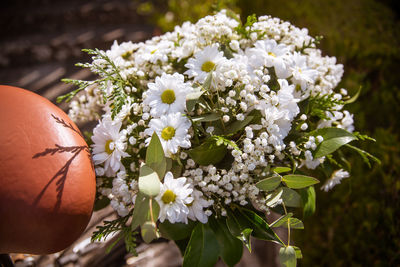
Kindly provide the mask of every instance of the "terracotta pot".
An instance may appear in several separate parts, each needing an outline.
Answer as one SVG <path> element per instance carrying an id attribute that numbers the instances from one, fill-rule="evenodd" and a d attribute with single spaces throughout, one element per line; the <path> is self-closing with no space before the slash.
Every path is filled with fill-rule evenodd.
<path id="1" fill-rule="evenodd" d="M 95 175 L 88 147 L 76 125 L 71 121 L 65 113 L 46 99 L 27 90 L 9 86 L 0 86 L 0 253 L 16 253 L 47 254 L 56 252 L 64 249 L 80 236 L 86 227 L 91 216 L 95 197 Z"/>

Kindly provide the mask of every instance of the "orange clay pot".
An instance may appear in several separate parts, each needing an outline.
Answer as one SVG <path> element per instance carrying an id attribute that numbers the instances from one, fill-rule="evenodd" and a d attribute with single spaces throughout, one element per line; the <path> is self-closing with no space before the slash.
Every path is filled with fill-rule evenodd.
<path id="1" fill-rule="evenodd" d="M 49 254 L 65 249 L 81 235 L 88 223 L 91 216 L 95 197 L 95 175 L 88 147 L 76 125 L 71 121 L 65 113 L 46 99 L 27 90 L 9 86 L 0 86 L 0 253 L 12 253 Z"/>

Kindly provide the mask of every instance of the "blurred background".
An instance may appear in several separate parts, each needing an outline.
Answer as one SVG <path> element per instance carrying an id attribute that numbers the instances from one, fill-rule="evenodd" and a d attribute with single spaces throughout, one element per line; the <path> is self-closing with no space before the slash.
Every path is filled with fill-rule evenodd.
<path id="1" fill-rule="evenodd" d="M 252 14 L 274 16 L 290 22 L 296 26 L 308 28 L 312 36 L 320 35 L 324 37 L 319 46 L 324 54 L 337 57 L 339 63 L 344 65 L 345 73 L 339 88 L 346 88 L 352 96 L 361 85 L 362 89 L 358 102 L 347 106 L 355 115 L 355 125 L 357 130 L 376 139 L 377 143 L 363 142 L 360 147 L 378 157 L 383 163 L 369 168 L 357 154 L 348 154 L 352 167 L 352 177 L 344 180 L 333 191 L 326 193 L 317 189 L 317 208 L 315 216 L 305 219 L 305 229 L 294 233 L 295 244 L 301 248 L 304 256 L 299 266 L 400 266 L 400 67 L 400 1 L 394 0 L 286 0 L 282 1 L 270 0 L 204 0 L 159 0 L 149 1 L 119 0 L 112 1 L 100 0 L 5 0 L 0 10 L 0 84 L 12 85 L 32 90 L 55 102 L 56 97 L 72 89 L 69 85 L 61 84 L 60 78 L 92 79 L 90 72 L 74 67 L 75 62 L 87 62 L 90 58 L 80 50 L 84 48 L 108 49 L 114 40 L 139 42 L 161 33 L 172 30 L 174 26 L 188 20 L 195 22 L 200 18 L 222 8 L 228 8 L 239 13 L 243 19 Z M 241 265 L 246 266 L 263 266 L 263 251 L 260 247 L 252 256 L 246 255 L 248 264 L 253 260 L 254 265 Z M 124 266 L 117 260 L 104 266 Z M 110 216 L 106 211 L 94 218 Z M 131 266 L 151 266 L 145 262 Z M 120 258 L 127 257 L 121 252 Z M 64 110 L 68 106 L 61 104 Z"/>

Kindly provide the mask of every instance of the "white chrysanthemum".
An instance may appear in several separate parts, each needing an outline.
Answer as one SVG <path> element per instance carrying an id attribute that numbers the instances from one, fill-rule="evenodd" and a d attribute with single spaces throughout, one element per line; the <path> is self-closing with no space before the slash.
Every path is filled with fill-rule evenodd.
<path id="1" fill-rule="evenodd" d="M 207 223 L 208 219 L 208 217 L 205 213 L 203 209 L 204 208 L 209 207 L 210 205 L 209 201 L 208 201 L 203 198 L 203 194 L 202 192 L 195 189 L 193 189 L 193 191 L 191 195 L 193 197 L 193 201 L 189 204 L 188 203 L 189 211 L 188 218 L 194 221 L 197 220 L 201 222 L 202 223 Z"/>
<path id="2" fill-rule="evenodd" d="M 341 180 L 345 178 L 347 178 L 351 175 L 348 172 L 343 170 L 344 169 L 339 169 L 332 174 L 331 178 L 327 180 L 323 186 L 320 188 L 323 190 L 326 192 L 327 192 L 332 189 L 335 185 L 340 184 Z"/>
<path id="3" fill-rule="evenodd" d="M 197 52 L 194 57 L 189 59 L 187 64 L 184 65 L 189 69 L 183 74 L 187 74 L 190 78 L 194 77 L 194 81 L 198 82 L 203 83 L 207 77 L 207 76 L 211 71 L 215 70 L 220 62 L 227 59 L 223 56 L 223 52 L 218 50 L 218 45 L 209 46 L 205 47 L 202 51 Z"/>
<path id="4" fill-rule="evenodd" d="M 94 128 L 93 133 L 92 140 L 94 143 L 92 146 L 93 160 L 95 165 L 104 163 L 105 174 L 109 177 L 115 175 L 115 173 L 121 169 L 123 169 L 123 165 L 121 163 L 121 158 L 129 156 L 130 155 L 125 152 L 126 148 L 126 131 L 120 131 L 122 123 L 112 121 L 110 117 L 107 116 Z"/>
<path id="5" fill-rule="evenodd" d="M 184 76 L 175 72 L 173 75 L 163 73 L 162 76 L 155 79 L 155 83 L 149 83 L 148 86 L 149 89 L 146 93 L 146 97 L 143 102 L 151 108 L 150 114 L 154 117 L 159 117 L 162 115 L 173 113 L 182 112 L 185 110 L 186 104 L 186 95 L 192 91 L 191 86 L 187 83 L 184 82 Z"/>
<path id="6" fill-rule="evenodd" d="M 160 192 L 156 198 L 155 198 L 159 204 L 160 208 L 159 218 L 162 223 L 166 218 L 172 223 L 182 222 L 187 224 L 187 220 L 189 212 L 188 204 L 193 202 L 193 198 L 190 196 L 193 191 L 189 184 L 186 183 L 186 178 L 182 177 L 174 179 L 171 172 L 167 172 L 164 178 L 164 183 L 161 185 Z"/>
<path id="7" fill-rule="evenodd" d="M 190 121 L 180 113 L 175 113 L 173 114 L 164 115 L 159 118 L 152 119 L 149 123 L 149 128 L 145 130 L 145 134 L 151 136 L 155 131 L 159 137 L 165 153 L 168 155 L 177 153 L 179 147 L 188 148 L 191 146 L 190 139 L 190 135 L 187 133 L 191 125 Z M 150 141 L 151 137 L 145 140 L 147 145 Z"/>
<path id="8" fill-rule="evenodd" d="M 257 68 L 261 66 L 274 67 L 277 77 L 283 79 L 289 77 L 290 73 L 287 66 L 286 59 L 286 55 L 288 54 L 289 48 L 283 44 L 279 44 L 274 40 L 266 39 L 268 40 L 260 40 L 255 43 L 254 48 L 246 49 L 246 54 L 249 58 L 249 63 L 253 65 L 253 67 Z"/>
<path id="9" fill-rule="evenodd" d="M 292 73 L 293 77 L 292 80 L 294 84 L 298 84 L 300 85 L 302 90 L 306 90 L 307 84 L 313 84 L 318 74 L 316 70 L 309 68 L 306 61 L 307 60 L 306 56 L 300 54 L 300 53 L 296 52 L 290 57 L 291 61 L 291 64 L 290 69 Z"/>

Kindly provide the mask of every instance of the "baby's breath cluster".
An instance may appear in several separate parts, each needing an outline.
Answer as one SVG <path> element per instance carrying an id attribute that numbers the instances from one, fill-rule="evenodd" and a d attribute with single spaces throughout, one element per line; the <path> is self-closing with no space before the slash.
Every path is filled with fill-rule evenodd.
<path id="1" fill-rule="evenodd" d="M 250 17 L 245 25 L 225 11 L 201 19 L 195 24 L 186 22 L 175 30 L 142 43 L 114 43 L 109 51 L 87 50 L 93 57 L 93 62 L 81 66 L 89 68 L 101 78 L 92 82 L 74 82 L 81 87 L 71 94 L 77 95 L 71 103 L 69 115 L 76 120 L 99 120 L 90 139 L 98 183 L 99 198 L 110 199 L 112 207 L 123 217 L 131 214 L 139 189 L 138 184 L 139 170 L 145 160 L 147 148 L 154 133 L 158 136 L 167 159 L 166 177 L 160 177 L 161 189 L 155 200 L 160 206 L 159 222 L 186 223 L 190 220 L 207 223 L 211 215 L 226 217 L 234 205 L 268 213 L 270 209 L 285 202 L 285 190 L 278 190 L 290 184 L 277 168 L 286 167 L 286 172 L 310 175 L 314 169 L 331 164 L 332 177 L 323 189 L 328 190 L 348 175 L 342 164 L 333 158 L 332 154 L 337 148 L 326 142 L 338 135 L 353 136 L 353 115 L 343 108 L 350 98 L 345 89 L 336 89 L 343 73 L 343 66 L 336 63 L 336 58 L 324 56 L 316 46 L 320 38 L 310 37 L 306 29 L 300 29 L 287 22 L 268 16 Z M 264 187 L 263 182 L 282 177 L 274 188 Z M 325 153 L 327 146 L 333 150 Z"/>

